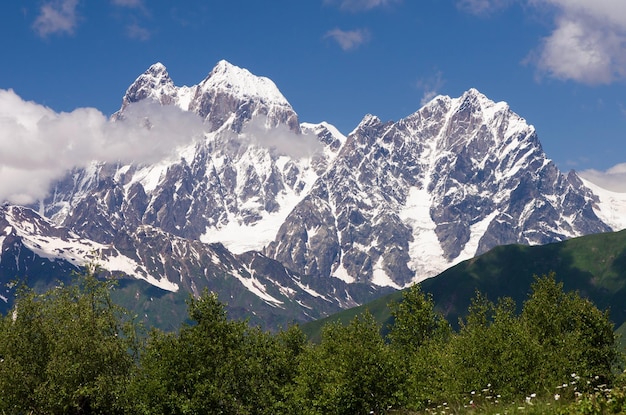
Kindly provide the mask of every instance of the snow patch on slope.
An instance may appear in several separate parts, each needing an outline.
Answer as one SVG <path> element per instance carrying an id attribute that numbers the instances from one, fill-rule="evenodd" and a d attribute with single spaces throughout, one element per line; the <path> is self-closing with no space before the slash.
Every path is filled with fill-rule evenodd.
<path id="1" fill-rule="evenodd" d="M 401 289 L 402 287 L 395 283 L 384 270 L 383 263 L 383 257 L 381 256 L 376 263 L 373 268 L 373 274 L 371 282 L 376 285 L 384 287 L 392 287 L 396 289 Z"/>
<path id="2" fill-rule="evenodd" d="M 490 224 L 499 213 L 497 210 L 491 213 L 483 219 L 470 227 L 470 238 L 463 250 L 450 266 L 467 259 L 469 259 L 475 256 L 479 245 L 480 240 L 487 230 Z"/>
<path id="3" fill-rule="evenodd" d="M 353 283 L 357 280 L 352 276 L 351 276 L 345 268 L 343 264 L 344 263 L 340 263 L 338 267 L 333 271 L 332 276 L 341 280 L 349 284 Z"/>
<path id="4" fill-rule="evenodd" d="M 45 236 L 41 233 L 37 223 L 19 220 L 12 213 L 10 208 L 5 217 L 15 232 L 21 239 L 23 244 L 36 255 L 51 261 L 60 260 L 66 261 L 76 266 L 83 266 L 93 262 L 112 272 L 119 271 L 136 278 L 144 280 L 152 285 L 168 291 L 178 291 L 178 285 L 164 278 L 155 278 L 141 265 L 132 259 L 123 255 L 110 246 L 79 237 L 71 232 L 65 238 Z"/>
<path id="5" fill-rule="evenodd" d="M 275 199 L 281 208 L 275 212 L 268 212 L 259 206 L 252 206 L 256 199 L 248 201 L 251 208 L 256 207 L 263 218 L 252 224 L 247 224 L 231 216 L 225 225 L 207 228 L 204 234 L 200 236 L 200 241 L 204 243 L 221 243 L 236 255 L 253 250 L 261 251 L 266 245 L 273 241 L 279 229 L 295 206 L 307 195 L 317 176 L 313 169 L 307 166 L 310 160 L 303 159 L 300 166 L 306 170 L 303 177 L 306 184 L 304 189 L 297 193 L 292 189 L 283 192 Z M 276 164 L 283 160 L 281 156 Z M 267 171 L 266 176 L 271 172 Z"/>
<path id="6" fill-rule="evenodd" d="M 271 306 L 276 307 L 280 307 L 283 303 L 283 302 L 275 298 L 268 293 L 266 288 L 258 279 L 254 277 L 254 273 L 252 270 L 248 270 L 251 274 L 251 278 L 246 278 L 238 272 L 234 271 L 232 275 L 240 281 L 249 291 L 257 296 Z"/>
<path id="7" fill-rule="evenodd" d="M 409 243 L 409 251 L 411 259 L 409 266 L 415 273 L 414 282 L 419 282 L 428 278 L 435 276 L 451 265 L 445 259 L 445 253 L 441 247 L 437 236 L 435 232 L 436 225 L 430 215 L 431 197 L 425 188 L 420 189 L 416 187 L 411 187 L 404 208 L 400 211 L 399 216 L 412 230 L 413 241 Z"/>

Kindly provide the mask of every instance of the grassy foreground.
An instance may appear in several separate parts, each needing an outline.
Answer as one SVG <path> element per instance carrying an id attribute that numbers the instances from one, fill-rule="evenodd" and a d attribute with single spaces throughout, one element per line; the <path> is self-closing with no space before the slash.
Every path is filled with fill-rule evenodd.
<path id="1" fill-rule="evenodd" d="M 469 394 L 465 402 L 459 403 L 449 403 L 445 402 L 431 406 L 421 411 L 393 410 L 388 413 L 394 415 L 469 414 L 499 415 L 506 414 L 545 415 L 589 415 L 622 414 L 626 413 L 626 380 L 623 376 L 612 388 L 602 384 L 598 385 L 588 392 L 579 392 L 577 385 L 580 379 L 576 374 L 572 374 L 572 381 L 555 387 L 553 393 L 546 392 L 542 395 L 534 393 L 518 401 L 504 402 L 488 388 Z M 585 382 L 592 382 L 592 379 Z"/>

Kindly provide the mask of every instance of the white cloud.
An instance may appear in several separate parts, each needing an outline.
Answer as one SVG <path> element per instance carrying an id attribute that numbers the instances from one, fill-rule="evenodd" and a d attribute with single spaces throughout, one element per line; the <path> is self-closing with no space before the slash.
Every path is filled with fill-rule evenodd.
<path id="1" fill-rule="evenodd" d="M 622 0 L 527 0 L 529 4 L 540 7 L 548 5 L 553 6 L 562 12 L 568 15 L 577 15 L 583 17 L 585 16 L 590 19 L 594 19 L 604 23 L 617 25 L 623 27 L 626 25 L 626 3 Z"/>
<path id="2" fill-rule="evenodd" d="M 535 9 L 552 16 L 554 27 L 551 33 L 542 39 L 538 47 L 530 53 L 526 61 L 535 64 L 540 75 L 563 80 L 571 80 L 591 85 L 606 84 L 626 79 L 626 1 L 622 0 L 457 0 L 457 7 L 472 14 L 485 15 L 517 2 L 523 6 L 523 10 Z"/>
<path id="3" fill-rule="evenodd" d="M 336 28 L 329 31 L 325 34 L 324 38 L 330 38 L 336 41 L 343 50 L 349 50 L 354 49 L 363 44 L 369 41 L 371 36 L 367 29 L 360 29 L 349 31 L 344 31 L 340 29 Z"/>
<path id="4" fill-rule="evenodd" d="M 537 66 L 540 71 L 552 77 L 565 80 L 572 80 L 587 84 L 608 84 L 616 80 L 626 78 L 626 27 L 612 26 L 600 22 L 593 18 L 573 15 L 563 15 L 556 20 L 556 27 L 550 36 L 544 39 L 535 57 Z"/>
<path id="5" fill-rule="evenodd" d="M 278 155 L 285 155 L 296 158 L 308 157 L 323 150 L 323 147 L 318 138 L 313 134 L 296 134 L 284 124 L 269 128 L 266 116 L 259 115 L 247 122 L 244 126 L 241 134 L 237 139 L 243 142 L 248 142 L 271 150 Z"/>
<path id="6" fill-rule="evenodd" d="M 155 103 L 141 102 L 127 106 L 124 120 L 113 122 L 95 108 L 80 108 L 68 113 L 59 113 L 33 102 L 25 101 L 11 90 L 0 90 L 0 201 L 8 200 L 14 203 L 31 203 L 47 195 L 49 185 L 71 168 L 85 166 L 93 160 L 109 162 L 155 162 L 173 153 L 176 148 L 190 143 L 202 133 L 202 122 L 196 115 L 184 112 L 173 106 L 161 106 Z"/>
<path id="7" fill-rule="evenodd" d="M 439 94 L 439 90 L 444 84 L 443 75 L 441 71 L 437 71 L 434 75 L 428 78 L 419 79 L 416 85 L 417 88 L 423 90 L 423 95 L 420 103 L 422 106 L 430 102 L 433 98 Z"/>
<path id="8" fill-rule="evenodd" d="M 78 17 L 76 11 L 78 4 L 78 0 L 57 0 L 45 2 L 41 7 L 39 14 L 32 26 L 39 36 L 46 37 L 52 34 L 63 33 L 72 34 L 77 24 Z"/>
<path id="9" fill-rule="evenodd" d="M 622 163 L 616 165 L 605 171 L 600 171 L 593 169 L 586 170 L 579 172 L 580 176 L 599 186 L 612 191 L 619 192 L 626 192 L 626 163 Z"/>
<path id="10" fill-rule="evenodd" d="M 397 3 L 401 2 L 403 0 L 324 0 L 324 4 L 338 5 L 340 9 L 350 11 L 352 12 L 365 11 L 378 7 L 387 6 Z"/>

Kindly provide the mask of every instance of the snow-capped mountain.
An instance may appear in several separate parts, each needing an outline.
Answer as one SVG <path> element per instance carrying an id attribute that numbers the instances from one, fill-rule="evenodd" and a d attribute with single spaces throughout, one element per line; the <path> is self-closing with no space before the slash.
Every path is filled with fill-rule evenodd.
<path id="1" fill-rule="evenodd" d="M 34 209 L 54 223 L 49 229 L 65 229 L 77 244 L 100 244 L 133 262 L 140 278 L 197 294 L 202 286 L 230 293 L 226 296 L 253 295 L 267 308 L 297 310 L 299 318 L 306 319 L 365 301 L 385 287 L 397 288 L 433 276 L 456 263 L 504 243 L 542 244 L 585 234 L 608 231 L 626 222 L 607 209 L 606 195 L 591 190 L 573 171 L 564 176 L 543 152 L 534 128 L 502 102 L 495 103 L 473 88 L 457 99 L 441 95 L 413 114 L 397 122 L 383 122 L 370 114 L 346 137 L 330 124 L 300 123 L 297 114 L 272 81 L 221 60 L 203 81 L 193 86 L 176 86 L 162 64 L 154 64 L 129 87 L 112 122 L 124 122 L 142 102 L 196 114 L 203 125 L 203 135 L 157 163 L 116 165 L 94 161 L 89 168 L 70 171 Z M 215 281 L 225 276 L 237 283 L 228 287 Z M 146 128 L 151 128 L 156 112 L 145 117 Z M 30 221 L 41 221 L 32 210 Z M 47 247 L 37 255 L 48 258 Z M 28 231 L 19 236 L 29 242 Z"/>
<path id="2" fill-rule="evenodd" d="M 472 257 L 498 245 L 511 243 L 542 244 L 580 235 L 612 230 L 594 213 L 593 206 L 599 200 L 573 172 L 563 176 L 543 152 L 534 129 L 504 103 L 494 103 L 473 88 L 458 98 L 438 97 L 412 115 L 395 123 L 384 123 L 369 114 L 348 137 L 335 162 L 317 182 L 310 193 L 290 214 L 266 252 L 292 269 L 305 273 L 333 275 L 346 281 L 370 281 L 381 285 L 404 286 L 412 281 L 432 277 L 455 263 Z"/>
<path id="3" fill-rule="evenodd" d="M 328 124 L 304 124 L 300 127 L 296 114 L 272 82 L 266 78 L 257 77 L 222 60 L 202 83 L 192 87 L 176 87 L 162 64 L 154 64 L 127 89 L 121 109 L 113 117 L 120 121 L 133 103 L 149 99 L 164 105 L 173 105 L 194 112 L 204 120 L 206 129 L 203 139 L 179 150 L 179 154 L 155 164 L 114 166 L 95 162 L 90 169 L 74 171 L 56 186 L 50 198 L 44 201 L 44 214 L 94 240 L 110 242 L 121 229 L 133 229 L 142 224 L 149 224 L 180 237 L 207 242 L 223 242 L 236 253 L 261 248 L 272 240 L 288 213 L 307 194 L 317 177 L 325 171 L 345 140 L 344 136 Z"/>
<path id="4" fill-rule="evenodd" d="M 264 77 L 257 77 L 246 70 L 235 66 L 222 59 L 200 84 L 190 87 L 176 87 L 163 64 L 159 63 L 154 64 L 129 87 L 122 101 L 122 109 L 113 117 L 120 118 L 129 104 L 148 99 L 164 105 L 174 104 L 185 111 L 194 112 L 205 120 L 208 132 L 228 129 L 240 133 L 245 123 L 255 117 L 264 116 L 267 122 L 266 126 L 271 128 L 282 124 L 295 132 L 299 132 L 298 117 L 291 106 L 271 80 Z"/>

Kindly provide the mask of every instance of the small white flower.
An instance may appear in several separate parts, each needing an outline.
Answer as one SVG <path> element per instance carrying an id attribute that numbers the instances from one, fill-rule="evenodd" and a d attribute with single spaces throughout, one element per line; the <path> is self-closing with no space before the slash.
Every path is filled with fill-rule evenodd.
<path id="1" fill-rule="evenodd" d="M 555 394 L 554 396 L 554 400 L 558 401 L 560 398 L 560 394 Z"/>

